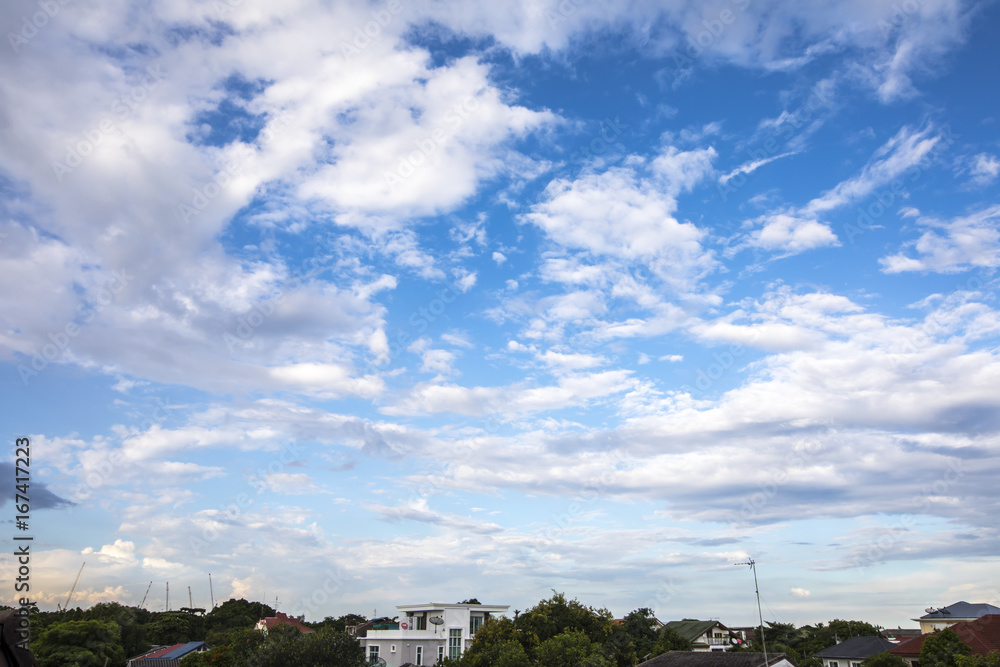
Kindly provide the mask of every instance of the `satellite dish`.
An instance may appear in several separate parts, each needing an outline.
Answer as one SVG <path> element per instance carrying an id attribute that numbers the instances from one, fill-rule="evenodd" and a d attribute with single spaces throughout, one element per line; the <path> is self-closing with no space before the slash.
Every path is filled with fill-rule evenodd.
<path id="1" fill-rule="evenodd" d="M 434 625 L 441 625 L 444 623 L 443 619 L 439 616 L 435 616 L 437 617 L 432 617 L 428 620 Z"/>

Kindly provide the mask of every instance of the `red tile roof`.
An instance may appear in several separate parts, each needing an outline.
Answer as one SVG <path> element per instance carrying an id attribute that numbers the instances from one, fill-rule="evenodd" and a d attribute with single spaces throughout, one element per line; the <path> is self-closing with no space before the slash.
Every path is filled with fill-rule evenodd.
<path id="1" fill-rule="evenodd" d="M 994 650 L 1000 650 L 1000 614 L 983 615 L 975 620 L 956 623 L 950 627 L 971 648 L 974 655 L 985 655 Z M 901 643 L 888 652 L 899 656 L 918 657 L 925 640 L 931 634 L 924 634 Z"/>
<path id="2" fill-rule="evenodd" d="M 268 617 L 261 620 L 258 625 L 262 624 L 268 630 L 279 625 L 288 625 L 293 627 L 304 633 L 312 633 L 316 631 L 307 627 L 296 618 L 288 616 L 281 612 L 277 612 L 275 617 Z"/>

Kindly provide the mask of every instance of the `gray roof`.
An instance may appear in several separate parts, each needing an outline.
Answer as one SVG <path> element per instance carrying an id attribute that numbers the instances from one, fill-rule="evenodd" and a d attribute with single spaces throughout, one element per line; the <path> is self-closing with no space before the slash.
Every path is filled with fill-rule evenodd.
<path id="1" fill-rule="evenodd" d="M 765 667 L 764 654 L 756 652 L 739 652 L 717 651 L 708 652 L 682 651 L 670 651 L 640 663 L 639 667 Z M 781 653 L 774 654 L 768 653 L 767 665 L 772 666 L 783 660 L 787 660 L 785 654 Z"/>
<path id="2" fill-rule="evenodd" d="M 825 658 L 864 659 L 871 656 L 886 652 L 897 645 L 880 637 L 853 637 L 836 645 L 813 654 L 814 657 Z"/>
<path id="3" fill-rule="evenodd" d="M 937 611 L 920 616 L 920 620 L 951 619 L 961 620 L 962 619 L 975 619 L 988 614 L 1000 614 L 1000 608 L 986 603 L 969 603 L 964 601 L 960 601 Z"/>

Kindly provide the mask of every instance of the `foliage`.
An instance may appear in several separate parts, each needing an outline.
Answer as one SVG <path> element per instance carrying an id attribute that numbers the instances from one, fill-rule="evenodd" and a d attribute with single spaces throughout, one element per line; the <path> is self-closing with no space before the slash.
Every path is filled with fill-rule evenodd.
<path id="1" fill-rule="evenodd" d="M 346 631 L 347 627 L 361 624 L 368 620 L 365 616 L 354 614 L 347 614 L 336 618 L 329 616 L 324 618 L 322 622 L 307 622 L 304 624 L 314 630 L 327 629 L 342 632 Z"/>
<path id="2" fill-rule="evenodd" d="M 600 645 L 594 643 L 583 630 L 575 629 L 570 629 L 542 642 L 537 651 L 537 664 L 541 667 L 611 667 L 611 663 L 601 654 Z"/>
<path id="3" fill-rule="evenodd" d="M 205 641 L 205 623 L 203 618 L 192 613 L 179 611 L 155 613 L 153 620 L 145 628 L 146 639 L 154 645 L 170 645 L 192 641 Z"/>
<path id="4" fill-rule="evenodd" d="M 953 629 L 949 628 L 942 631 L 933 633 L 925 639 L 921 651 L 919 660 L 921 667 L 956 667 L 956 655 L 970 655 L 973 649 L 966 645 Z"/>
<path id="5" fill-rule="evenodd" d="M 691 642 L 683 637 L 675 630 L 665 626 L 659 630 L 658 636 L 652 651 L 653 657 L 671 651 L 687 651 L 691 650 L 692 646 Z"/>
<path id="6" fill-rule="evenodd" d="M 994 650 L 985 655 L 955 655 L 955 662 L 957 667 L 1000 667 L 1000 651 Z"/>
<path id="7" fill-rule="evenodd" d="M 53 623 L 36 637 L 30 646 L 41 667 L 103 667 L 106 660 L 108 667 L 121 667 L 125 666 L 126 656 L 122 646 L 120 629 L 114 622 L 95 620 L 72 620 Z"/>
<path id="8" fill-rule="evenodd" d="M 908 667 L 908 663 L 902 658 L 888 652 L 884 652 L 866 658 L 862 663 L 862 667 Z"/>
<path id="9" fill-rule="evenodd" d="M 500 661 L 501 655 L 505 655 L 507 661 L 512 661 L 512 665 L 520 664 L 518 660 L 519 655 L 523 655 L 525 661 L 529 661 L 528 652 L 523 642 L 526 638 L 517 628 L 512 620 L 502 617 L 488 619 L 477 631 L 469 648 L 463 656 L 461 661 L 462 667 L 492 667 Z M 520 648 L 520 653 L 514 647 L 514 643 Z"/>
<path id="10" fill-rule="evenodd" d="M 655 617 L 651 609 L 647 608 L 640 608 L 631 612 L 623 619 L 622 628 L 633 644 L 635 652 L 640 659 L 652 653 L 658 637 L 657 632 L 653 625 Z"/>
<path id="11" fill-rule="evenodd" d="M 583 604 L 576 600 L 567 601 L 564 594 L 553 591 L 552 599 L 540 601 L 537 605 L 520 614 L 516 619 L 515 624 L 518 629 L 527 634 L 534 634 L 540 643 L 552 638 L 568 630 L 581 630 L 593 643 L 602 644 L 610 638 L 614 624 L 613 616 L 605 609 L 596 610 Z"/>
<path id="12" fill-rule="evenodd" d="M 185 657 L 181 667 L 199 667 L 203 665 L 214 665 L 220 667 L 282 667 L 289 664 L 298 667 L 363 667 L 366 663 L 362 649 L 356 640 L 342 632 L 325 629 L 312 633 L 299 633 L 296 629 L 288 627 L 278 627 L 270 630 L 266 635 L 253 629 L 236 631 L 232 644 L 214 648 L 209 652 Z"/>
<path id="13" fill-rule="evenodd" d="M 270 606 L 257 602 L 249 602 L 244 599 L 229 599 L 205 615 L 204 620 L 206 633 L 215 630 L 232 630 L 252 628 L 262 618 L 274 616 L 276 611 Z"/>
<path id="14" fill-rule="evenodd" d="M 457 604 L 462 604 L 481 605 L 482 603 L 476 598 L 470 598 L 468 599 L 460 602 Z"/>

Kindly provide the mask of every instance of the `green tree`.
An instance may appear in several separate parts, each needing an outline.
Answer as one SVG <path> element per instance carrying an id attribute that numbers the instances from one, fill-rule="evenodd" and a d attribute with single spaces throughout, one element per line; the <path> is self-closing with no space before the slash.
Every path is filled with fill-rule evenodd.
<path id="1" fill-rule="evenodd" d="M 504 617 L 493 617 L 486 621 L 481 628 L 477 631 L 469 648 L 462 657 L 461 661 L 462 667 L 492 667 L 500 662 L 501 655 L 505 655 L 507 660 L 517 664 L 520 655 L 524 655 L 524 660 L 529 661 L 529 652 L 533 652 L 535 647 L 532 643 L 533 635 L 526 635 L 518 629 L 513 621 Z M 520 647 L 520 652 L 513 648 L 513 643 Z"/>
<path id="2" fill-rule="evenodd" d="M 174 611 L 156 613 L 145 627 L 145 634 L 148 641 L 155 645 L 169 645 L 193 641 L 205 641 L 205 618 L 189 612 Z"/>
<path id="3" fill-rule="evenodd" d="M 675 630 L 669 627 L 664 626 L 659 630 L 657 639 L 652 650 L 653 657 L 671 651 L 687 651 L 691 650 L 692 646 L 691 642 L 683 637 Z"/>
<path id="4" fill-rule="evenodd" d="M 41 667 L 103 667 L 106 660 L 109 667 L 124 667 L 126 658 L 122 645 L 120 628 L 114 622 L 91 620 L 71 620 L 62 622 L 53 623 L 34 640 L 31 645 L 32 650 Z"/>
<path id="5" fill-rule="evenodd" d="M 229 599 L 205 615 L 204 620 L 206 632 L 214 630 L 235 630 L 253 628 L 261 618 L 275 616 L 275 610 L 270 606 L 257 602 L 249 602 L 244 599 Z"/>
<path id="6" fill-rule="evenodd" d="M 323 621 L 316 623 L 312 623 L 306 622 L 305 624 L 312 629 L 317 630 L 326 628 L 336 631 L 345 632 L 347 627 L 362 624 L 368 619 L 362 615 L 354 614 L 347 614 L 336 618 L 331 616 L 325 617 Z"/>
<path id="7" fill-rule="evenodd" d="M 151 646 L 145 637 L 145 626 L 151 617 L 151 612 L 135 607 L 128 607 L 116 602 L 100 602 L 87 610 L 87 620 L 93 620 L 112 621 L 120 627 L 123 650 L 127 658 L 141 654 L 147 651 Z"/>
<path id="8" fill-rule="evenodd" d="M 1000 651 L 994 650 L 985 655 L 956 655 L 955 660 L 957 667 L 1000 667 Z"/>
<path id="9" fill-rule="evenodd" d="M 622 628 L 633 643 L 635 652 L 640 659 L 652 653 L 657 640 L 657 632 L 653 625 L 655 617 L 651 609 L 647 608 L 640 608 L 631 612 L 623 618 Z"/>
<path id="10" fill-rule="evenodd" d="M 570 629 L 546 640 L 541 643 L 537 651 L 537 662 L 540 667 L 611 667 L 611 663 L 601 652 L 601 646 L 592 641 L 582 629 Z"/>
<path id="11" fill-rule="evenodd" d="M 598 610 L 584 605 L 577 600 L 567 601 L 564 594 L 553 591 L 552 598 L 541 601 L 535 606 L 518 615 L 515 621 L 516 627 L 523 632 L 535 634 L 539 644 L 568 630 L 582 630 L 593 643 L 602 644 L 610 638 L 614 624 L 613 616 L 605 609 Z"/>
<path id="12" fill-rule="evenodd" d="M 925 639 L 921 651 L 919 660 L 921 667 L 956 667 L 956 656 L 963 655 L 971 655 L 972 649 L 967 646 L 953 629 L 948 628 L 942 631 L 933 633 Z"/>
<path id="13" fill-rule="evenodd" d="M 862 667 L 908 667 L 908 663 L 899 656 L 887 652 L 883 652 L 866 658 L 862 663 Z"/>

